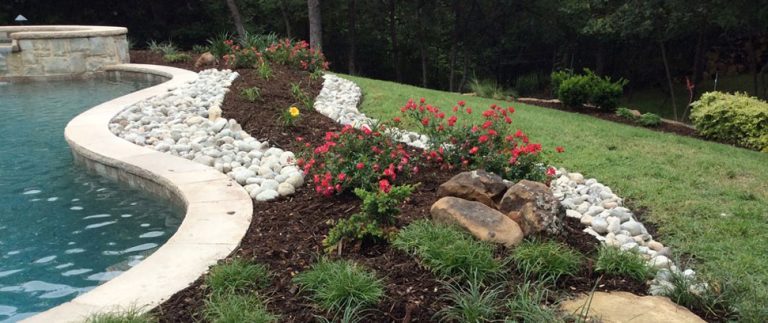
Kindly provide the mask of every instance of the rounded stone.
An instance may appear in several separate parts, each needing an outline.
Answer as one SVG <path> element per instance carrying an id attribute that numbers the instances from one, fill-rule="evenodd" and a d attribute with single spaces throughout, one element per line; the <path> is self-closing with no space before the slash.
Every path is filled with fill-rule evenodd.
<path id="1" fill-rule="evenodd" d="M 580 219 L 584 216 L 583 215 L 577 211 L 569 209 L 567 209 L 566 212 L 566 216 L 568 217 Z"/>
<path id="2" fill-rule="evenodd" d="M 295 193 L 295 189 L 291 184 L 285 183 L 280 183 L 277 188 L 277 192 L 282 196 L 286 196 L 291 195 Z"/>
<path id="3" fill-rule="evenodd" d="M 592 223 L 591 225 L 594 231 L 601 234 L 604 234 L 608 232 L 608 223 L 604 218 L 598 217 L 597 218 L 593 218 Z"/>
<path id="4" fill-rule="evenodd" d="M 277 181 L 273 179 L 266 179 L 261 183 L 261 187 L 265 189 L 266 190 L 275 190 L 275 192 L 278 188 L 280 183 Z"/>
<path id="5" fill-rule="evenodd" d="M 291 185 L 295 188 L 301 187 L 302 186 L 304 182 L 304 178 L 301 174 L 295 173 L 295 174 L 288 177 L 285 182 Z"/>
<path id="6" fill-rule="evenodd" d="M 648 242 L 647 245 L 650 249 L 658 252 L 659 251 L 664 248 L 663 244 L 660 243 L 654 240 L 652 240 Z"/>
<path id="7" fill-rule="evenodd" d="M 263 202 L 270 201 L 276 199 L 279 195 L 280 194 L 276 191 L 272 190 L 264 190 L 258 194 L 255 199 L 255 200 Z"/>
<path id="8" fill-rule="evenodd" d="M 591 226 L 593 218 L 594 217 L 587 215 L 585 215 L 580 218 L 580 223 L 587 226 Z"/>

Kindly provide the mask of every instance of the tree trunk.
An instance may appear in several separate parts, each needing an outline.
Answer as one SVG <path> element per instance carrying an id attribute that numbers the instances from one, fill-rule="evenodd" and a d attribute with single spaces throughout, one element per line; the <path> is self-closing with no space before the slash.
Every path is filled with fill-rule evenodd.
<path id="1" fill-rule="evenodd" d="M 467 79 L 469 62 L 469 56 L 467 52 L 467 48 L 465 45 L 462 52 L 464 57 L 462 77 L 457 88 L 457 92 L 462 92 L 464 88 Z"/>
<path id="2" fill-rule="evenodd" d="M 689 90 L 689 101 L 685 108 L 681 119 L 684 120 L 687 118 L 690 111 L 692 101 L 696 99 L 698 95 L 699 90 L 698 90 L 700 82 L 702 81 L 703 69 L 703 57 L 704 39 L 704 35 L 703 31 L 699 31 L 697 38 L 697 41 L 694 53 L 693 63 L 692 70 L 692 78 L 691 82 L 695 88 Z"/>
<path id="3" fill-rule="evenodd" d="M 426 49 L 424 44 L 426 41 L 425 37 L 424 22 L 423 14 L 424 0 L 419 0 L 417 4 L 417 11 L 418 33 L 418 40 L 421 62 L 421 71 L 422 87 L 427 88 L 428 84 L 427 79 L 427 58 Z"/>
<path id="4" fill-rule="evenodd" d="M 285 0 L 279 0 L 279 6 L 283 20 L 285 26 L 286 36 L 287 38 L 291 39 L 293 38 L 292 33 L 290 21 L 287 8 L 286 7 Z"/>
<path id="5" fill-rule="evenodd" d="M 402 82 L 402 76 L 400 64 L 400 60 L 398 39 L 397 35 L 396 14 L 396 0 L 390 0 L 388 1 L 390 20 L 389 25 L 390 31 L 390 35 L 392 46 L 392 61 L 394 68 L 397 82 Z"/>
<path id="6" fill-rule="evenodd" d="M 455 72 L 454 72 L 456 60 L 456 54 L 459 41 L 460 25 L 459 19 L 460 19 L 459 9 L 459 5 L 460 1 L 455 0 L 453 4 L 454 20 L 454 28 L 452 36 L 452 40 L 449 57 L 449 91 L 452 92 L 454 91 L 454 84 Z"/>
<path id="7" fill-rule="evenodd" d="M 320 0 L 308 0 L 309 29 L 310 39 L 310 47 L 315 49 L 322 50 L 322 21 L 320 5 Z"/>
<path id="8" fill-rule="evenodd" d="M 242 37 L 246 34 L 246 31 L 243 24 L 238 7 L 234 0 L 226 0 L 227 5 L 229 9 L 239 36 Z"/>
<path id="9" fill-rule="evenodd" d="M 660 47 L 663 62 L 667 79 L 673 110 L 674 119 L 678 121 L 678 116 L 675 96 L 672 78 L 669 66 L 668 58 L 667 57 L 665 45 L 663 41 L 659 41 L 658 43 Z"/>
<path id="10" fill-rule="evenodd" d="M 348 66 L 348 72 L 351 76 L 356 74 L 356 68 L 355 64 L 356 58 L 356 44 L 355 40 L 356 26 L 356 0 L 348 0 Z"/>

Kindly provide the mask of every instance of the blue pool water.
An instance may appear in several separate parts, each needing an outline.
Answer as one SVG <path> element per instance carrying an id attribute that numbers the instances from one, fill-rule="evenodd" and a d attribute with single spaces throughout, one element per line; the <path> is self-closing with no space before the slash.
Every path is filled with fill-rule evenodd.
<path id="1" fill-rule="evenodd" d="M 22 84 L 0 84 L 0 322 L 14 322 L 72 299 L 135 265 L 167 240 L 175 231 L 183 215 L 180 209 L 164 201 L 87 172 L 74 164 L 63 134 L 67 122 L 81 112 L 97 104 L 150 85 L 142 82 L 112 82 L 104 80 L 45 82 Z"/>

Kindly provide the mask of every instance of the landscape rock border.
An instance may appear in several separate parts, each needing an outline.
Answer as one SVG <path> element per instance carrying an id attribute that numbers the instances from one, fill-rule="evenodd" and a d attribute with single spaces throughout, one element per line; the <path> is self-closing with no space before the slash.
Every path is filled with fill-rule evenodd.
<path id="1" fill-rule="evenodd" d="M 691 281 L 690 288 L 695 294 L 710 288 L 705 282 L 695 283 L 697 274 L 691 269 L 681 270 L 671 259 L 671 250 L 653 239 L 643 224 L 638 221 L 630 210 L 623 206 L 623 199 L 615 194 L 609 187 L 600 183 L 595 179 L 585 179 L 581 173 L 570 173 L 562 168 L 556 171 L 555 180 L 551 181 L 550 189 L 566 210 L 566 216 L 580 219 L 586 227 L 583 231 L 592 235 L 602 243 L 625 250 L 632 250 L 644 256 L 649 264 L 657 269 L 657 274 L 650 284 L 649 293 L 653 295 L 662 295 L 675 287 L 672 283 L 673 275 L 680 275 Z M 357 109 L 362 97 L 362 91 L 354 82 L 331 74 L 325 74 L 323 87 L 315 102 L 314 109 L 343 125 L 349 124 L 357 128 L 373 124 L 377 121 L 368 117 Z M 430 138 L 416 133 L 393 129 L 391 135 L 396 139 L 414 147 L 423 148 Z"/>
<path id="2" fill-rule="evenodd" d="M 108 128 L 109 121 L 128 106 L 151 97 L 167 93 L 169 88 L 181 86 L 197 79 L 197 74 L 189 71 L 165 66 L 125 64 L 107 67 L 108 74 L 150 74 L 166 78 L 167 82 L 120 97 L 94 107 L 71 120 L 65 130 L 65 135 L 77 162 L 99 174 L 170 199 L 182 205 L 186 210 L 183 221 L 176 233 L 156 251 L 136 266 L 115 278 L 68 302 L 24 320 L 24 322 L 82 322 L 93 313 L 135 308 L 141 311 L 146 311 L 158 305 L 194 282 L 219 260 L 227 257 L 238 247 L 250 224 L 253 212 L 252 200 L 246 191 L 229 178 L 212 168 L 180 158 L 135 145 L 113 135 Z"/>

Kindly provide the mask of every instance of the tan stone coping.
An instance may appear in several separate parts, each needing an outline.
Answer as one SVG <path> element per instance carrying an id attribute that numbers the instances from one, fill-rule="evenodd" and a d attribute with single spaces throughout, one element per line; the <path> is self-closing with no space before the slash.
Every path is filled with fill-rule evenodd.
<path id="1" fill-rule="evenodd" d="M 153 193 L 175 197 L 186 210 L 185 217 L 177 232 L 160 248 L 136 266 L 113 279 L 70 301 L 27 319 L 23 322 L 80 322 L 92 313 L 137 308 L 148 311 L 192 283 L 207 271 L 208 267 L 231 254 L 238 246 L 250 224 L 253 210 L 252 200 L 243 188 L 225 175 L 210 167 L 130 143 L 109 132 L 108 125 L 113 117 L 131 104 L 167 92 L 169 87 L 177 87 L 197 78 L 197 74 L 187 70 L 153 65 L 123 64 L 107 67 L 107 72 L 148 73 L 171 78 L 167 82 L 129 94 L 99 105 L 79 115 L 69 122 L 65 130 L 65 136 L 77 160 L 99 173 L 149 190 Z"/>
<path id="2" fill-rule="evenodd" d="M 0 33 L 6 33 L 9 39 L 17 40 L 22 39 L 60 38 L 73 38 L 88 37 L 109 36 L 122 35 L 127 34 L 128 30 L 123 27 L 101 26 L 67 25 L 34 25 L 30 26 L 0 26 Z"/>

